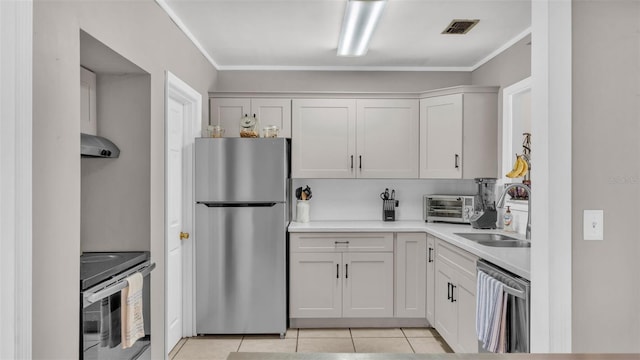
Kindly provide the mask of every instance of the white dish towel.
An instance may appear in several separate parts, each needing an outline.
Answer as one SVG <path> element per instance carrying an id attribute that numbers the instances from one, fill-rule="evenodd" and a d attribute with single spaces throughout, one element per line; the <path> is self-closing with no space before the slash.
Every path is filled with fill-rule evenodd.
<path id="1" fill-rule="evenodd" d="M 126 280 L 129 286 L 121 291 L 121 299 L 122 349 L 132 347 L 136 340 L 145 336 L 144 330 L 143 307 L 143 277 L 141 273 L 137 273 L 129 276 Z"/>
<path id="2" fill-rule="evenodd" d="M 476 329 L 478 338 L 482 343 L 485 350 L 492 352 L 498 352 L 499 348 L 501 331 L 504 302 L 504 284 L 478 269 L 476 301 L 477 302 L 476 311 Z"/>

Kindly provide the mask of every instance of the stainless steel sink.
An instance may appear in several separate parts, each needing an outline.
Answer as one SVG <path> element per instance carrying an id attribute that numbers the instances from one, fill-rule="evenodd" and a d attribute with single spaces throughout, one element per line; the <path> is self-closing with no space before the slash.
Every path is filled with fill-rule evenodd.
<path id="1" fill-rule="evenodd" d="M 482 245 L 496 247 L 529 247 L 531 246 L 529 241 L 522 240 L 509 236 L 497 233 L 455 233 L 454 235 L 460 236 L 466 239 L 474 241 Z"/>

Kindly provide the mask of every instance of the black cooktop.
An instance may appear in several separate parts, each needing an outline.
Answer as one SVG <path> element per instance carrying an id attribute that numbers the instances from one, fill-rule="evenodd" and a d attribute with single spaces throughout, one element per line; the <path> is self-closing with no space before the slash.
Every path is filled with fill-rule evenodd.
<path id="1" fill-rule="evenodd" d="M 124 271 L 149 259 L 149 252 L 145 251 L 143 252 L 140 251 L 136 252 L 86 252 L 81 255 L 80 260 L 80 270 L 81 290 L 85 290 Z"/>

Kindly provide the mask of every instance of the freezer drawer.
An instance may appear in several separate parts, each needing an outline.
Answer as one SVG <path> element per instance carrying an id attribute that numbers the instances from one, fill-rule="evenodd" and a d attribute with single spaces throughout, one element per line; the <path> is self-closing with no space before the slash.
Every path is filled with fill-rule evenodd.
<path id="1" fill-rule="evenodd" d="M 257 139 L 237 138 L 197 138 L 195 142 L 195 199 L 200 202 L 271 202 L 286 201 L 288 170 L 288 144 L 286 139 L 280 138 L 261 138 Z"/>
<path id="2" fill-rule="evenodd" d="M 238 205 L 234 207 L 209 207 L 203 204 L 196 204 L 196 333 L 201 334 L 284 334 L 286 330 L 286 227 L 285 220 L 286 206 L 284 202 L 256 207 Z"/>

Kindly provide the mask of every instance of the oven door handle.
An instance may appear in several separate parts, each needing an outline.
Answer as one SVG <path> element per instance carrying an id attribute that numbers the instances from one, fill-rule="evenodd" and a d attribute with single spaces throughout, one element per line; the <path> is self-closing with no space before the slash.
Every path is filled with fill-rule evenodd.
<path id="1" fill-rule="evenodd" d="M 86 307 L 102 299 L 112 295 L 128 287 L 128 283 L 126 279 L 123 279 L 115 284 L 96 292 L 84 292 L 83 307 Z M 152 272 L 155 268 L 157 264 L 153 263 L 139 271 L 144 278 Z"/>

